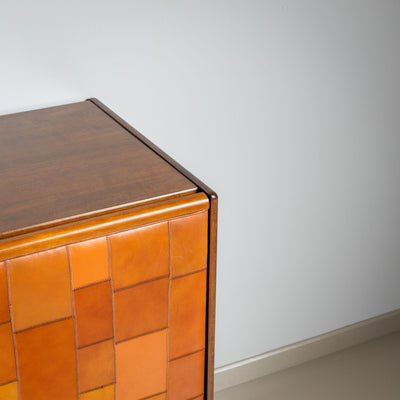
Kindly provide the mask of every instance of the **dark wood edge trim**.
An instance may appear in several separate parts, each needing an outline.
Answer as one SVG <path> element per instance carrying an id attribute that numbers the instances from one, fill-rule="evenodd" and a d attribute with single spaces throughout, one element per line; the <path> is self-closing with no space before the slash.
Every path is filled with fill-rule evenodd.
<path id="1" fill-rule="evenodd" d="M 207 333 L 206 366 L 206 375 L 205 396 L 207 400 L 213 400 L 214 396 L 214 359 L 215 337 L 215 323 L 216 301 L 216 275 L 217 253 L 217 239 L 218 217 L 218 197 L 210 197 L 209 220 L 208 257 L 208 290 L 207 313 Z"/>
<path id="2" fill-rule="evenodd" d="M 111 110 L 96 98 L 87 99 L 105 113 L 116 122 L 157 154 L 169 164 L 182 174 L 200 189 L 208 196 L 210 204 L 209 215 L 208 260 L 208 289 L 207 312 L 207 334 L 205 396 L 205 400 L 213 400 L 214 376 L 214 357 L 215 335 L 215 310 L 216 288 L 216 272 L 217 250 L 217 228 L 218 206 L 218 196 L 214 191 L 168 155 L 157 146 Z"/>

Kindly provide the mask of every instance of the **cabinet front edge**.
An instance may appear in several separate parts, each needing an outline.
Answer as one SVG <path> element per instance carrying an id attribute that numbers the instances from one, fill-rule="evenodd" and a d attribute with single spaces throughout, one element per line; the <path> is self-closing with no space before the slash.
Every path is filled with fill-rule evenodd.
<path id="1" fill-rule="evenodd" d="M 45 229 L 38 231 L 0 240 L 0 261 L 7 259 L 40 251 L 47 249 L 94 238 L 121 231 L 186 215 L 207 210 L 209 209 L 209 201 L 207 196 L 203 193 L 195 193 L 185 197 L 181 197 L 117 212 Z"/>

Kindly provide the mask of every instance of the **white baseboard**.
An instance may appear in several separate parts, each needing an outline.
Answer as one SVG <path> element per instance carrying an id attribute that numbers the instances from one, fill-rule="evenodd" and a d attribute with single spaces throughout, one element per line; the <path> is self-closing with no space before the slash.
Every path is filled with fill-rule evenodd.
<path id="1" fill-rule="evenodd" d="M 215 391 L 219 391 L 297 365 L 344 349 L 400 330 L 400 309 L 389 313 L 383 314 L 373 318 L 360 322 L 299 342 L 244 360 L 215 369 L 215 380 L 214 385 Z"/>

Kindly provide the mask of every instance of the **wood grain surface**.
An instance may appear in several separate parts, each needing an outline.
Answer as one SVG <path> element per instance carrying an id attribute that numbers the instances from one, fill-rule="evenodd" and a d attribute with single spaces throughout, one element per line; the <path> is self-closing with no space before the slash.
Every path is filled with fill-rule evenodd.
<path id="1" fill-rule="evenodd" d="M 116 210 L 128 205 L 148 203 L 157 199 L 164 199 L 195 192 L 197 187 L 148 147 L 122 127 L 90 101 L 9 115 L 0 116 L 0 233 L 21 233 L 33 227 L 48 226 L 58 221 L 64 221 L 84 216 L 95 215 L 108 210 Z"/>

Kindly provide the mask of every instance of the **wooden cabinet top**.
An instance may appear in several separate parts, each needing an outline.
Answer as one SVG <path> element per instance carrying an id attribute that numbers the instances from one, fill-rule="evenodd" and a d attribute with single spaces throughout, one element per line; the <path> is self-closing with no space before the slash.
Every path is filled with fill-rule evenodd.
<path id="1" fill-rule="evenodd" d="M 86 218 L 134 206 L 195 193 L 198 189 L 197 185 L 183 174 L 168 160 L 168 156 L 164 157 L 142 136 L 94 98 L 86 101 L 38 110 L 0 116 L 0 238 L 7 237 L 60 223 Z"/>

